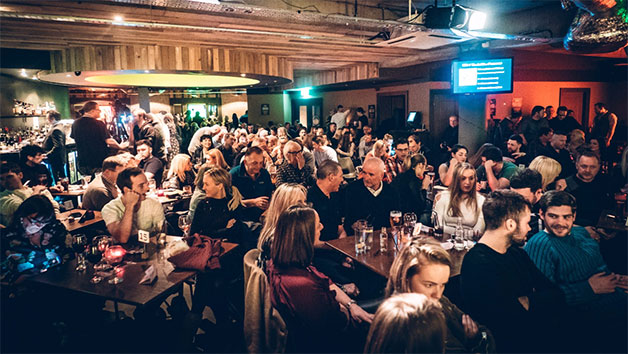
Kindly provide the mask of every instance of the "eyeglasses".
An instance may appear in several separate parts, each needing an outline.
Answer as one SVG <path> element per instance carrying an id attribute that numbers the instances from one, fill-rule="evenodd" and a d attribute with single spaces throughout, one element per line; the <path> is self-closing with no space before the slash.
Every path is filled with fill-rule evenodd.
<path id="1" fill-rule="evenodd" d="M 297 151 L 289 151 L 288 154 L 296 155 L 300 153 L 302 153 L 303 150 L 299 150 Z"/>

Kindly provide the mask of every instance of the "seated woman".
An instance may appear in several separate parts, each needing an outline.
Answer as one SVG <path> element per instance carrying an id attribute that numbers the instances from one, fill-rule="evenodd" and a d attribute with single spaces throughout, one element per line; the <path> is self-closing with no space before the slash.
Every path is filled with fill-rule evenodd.
<path id="1" fill-rule="evenodd" d="M 198 170 L 209 158 L 209 152 L 212 148 L 212 135 L 206 134 L 200 137 L 200 144 L 192 154 L 192 161 L 194 165 L 194 168 Z"/>
<path id="2" fill-rule="evenodd" d="M 386 151 L 386 145 L 384 141 L 382 140 L 377 140 L 374 144 L 371 150 L 366 154 L 365 159 L 365 160 L 369 158 L 370 157 L 375 157 L 380 158 L 384 163 L 387 158 Z"/>
<path id="3" fill-rule="evenodd" d="M 444 225 L 444 232 L 448 234 L 453 233 L 460 219 L 463 227 L 482 233 L 485 227 L 482 211 L 482 206 L 485 199 L 480 193 L 476 191 L 477 177 L 475 168 L 470 164 L 465 162 L 458 165 L 455 170 L 452 182 L 446 191 L 441 192 L 435 199 L 434 211 L 437 213 L 440 225 Z"/>
<path id="4" fill-rule="evenodd" d="M 564 190 L 566 187 L 566 183 L 564 179 L 557 181 L 556 182 L 556 178 L 560 175 L 562 168 L 559 162 L 547 156 L 542 155 L 538 156 L 531 161 L 529 168 L 536 171 L 540 173 L 542 177 L 542 187 L 543 191 L 551 190 L 556 188 L 557 189 Z"/>
<path id="5" fill-rule="evenodd" d="M 416 154 L 408 158 L 410 161 L 410 169 L 403 173 L 393 180 L 392 185 L 396 190 L 397 194 L 404 197 L 399 199 L 400 209 L 403 212 L 412 212 L 417 215 L 419 222 L 425 223 L 429 220 L 432 204 L 427 198 L 427 190 L 432 182 L 430 176 L 425 176 L 427 161 L 422 154 Z"/>
<path id="6" fill-rule="evenodd" d="M 387 296 L 403 293 L 418 293 L 426 296 L 431 299 L 439 302 L 445 317 L 447 329 L 446 334 L 446 347 L 445 352 L 449 353 L 456 352 L 484 352 L 494 351 L 494 342 L 491 334 L 487 328 L 476 324 L 468 315 L 464 313 L 443 294 L 445 287 L 449 280 L 452 262 L 448 252 L 435 242 L 417 240 L 410 243 L 407 247 L 403 248 L 391 266 L 386 292 Z"/>
<path id="7" fill-rule="evenodd" d="M 441 164 L 438 169 L 440 181 L 443 186 L 449 186 L 452 182 L 455 169 L 458 164 L 463 163 L 467 161 L 468 149 L 464 146 L 459 144 L 455 144 L 451 149 L 451 159 L 445 163 Z"/>
<path id="8" fill-rule="evenodd" d="M 2 262 L 2 281 L 9 282 L 14 282 L 22 275 L 39 273 L 46 270 L 50 267 L 61 263 L 63 255 L 68 251 L 66 245 L 70 245 L 69 235 L 63 224 L 56 219 L 53 206 L 49 199 L 41 195 L 35 195 L 28 198 L 21 204 L 13 215 L 13 221 L 10 227 L 2 231 L 2 249 L 8 257 Z"/>
<path id="9" fill-rule="evenodd" d="M 336 151 L 340 157 L 346 157 L 353 158 L 355 154 L 355 144 L 352 137 L 350 132 L 347 129 L 343 134 L 337 146 Z"/>
<path id="10" fill-rule="evenodd" d="M 226 170 L 230 170 L 230 167 L 225 160 L 223 155 L 219 149 L 215 148 L 208 151 L 208 160 L 204 163 L 210 165 L 218 166 Z"/>
<path id="11" fill-rule="evenodd" d="M 376 313 L 367 338 L 364 353 L 445 353 L 446 325 L 442 310 L 438 303 L 424 295 L 409 293 L 392 296 L 380 305 Z"/>
<path id="12" fill-rule="evenodd" d="M 289 333 L 286 352 L 330 352 L 357 351 L 363 340 L 355 331 L 354 322 L 371 322 L 372 316 L 357 305 L 326 276 L 320 272 L 311 264 L 314 253 L 314 245 L 320 237 L 321 226 L 317 212 L 308 207 L 296 205 L 289 208 L 281 214 L 277 222 L 271 247 L 271 258 L 266 266 L 272 304 L 279 311 L 287 325 Z"/>
<path id="13" fill-rule="evenodd" d="M 166 181 L 164 183 L 165 188 L 181 189 L 185 186 L 190 186 L 193 190 L 195 186 L 194 185 L 195 175 L 193 171 L 193 165 L 190 156 L 186 154 L 176 154 L 171 162 L 171 166 L 168 172 Z"/>

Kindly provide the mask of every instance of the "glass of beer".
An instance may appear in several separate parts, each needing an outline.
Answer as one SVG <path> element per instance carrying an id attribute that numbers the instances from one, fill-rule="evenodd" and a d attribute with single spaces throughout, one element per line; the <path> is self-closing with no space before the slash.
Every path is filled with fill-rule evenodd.
<path id="1" fill-rule="evenodd" d="M 400 211 L 392 210 L 394 211 L 390 211 L 390 224 L 392 228 L 397 228 L 402 225 L 402 212 Z"/>

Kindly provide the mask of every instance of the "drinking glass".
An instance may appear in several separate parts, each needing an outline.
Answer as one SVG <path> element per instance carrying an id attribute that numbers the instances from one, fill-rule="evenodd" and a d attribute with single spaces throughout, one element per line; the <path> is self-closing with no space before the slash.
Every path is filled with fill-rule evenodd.
<path id="1" fill-rule="evenodd" d="M 191 225 L 191 221 L 189 217 L 189 215 L 180 215 L 178 219 L 178 225 L 180 229 L 184 232 L 184 236 L 189 236 L 188 232 Z"/>
<path id="2" fill-rule="evenodd" d="M 474 239 L 475 231 L 472 229 L 465 229 L 464 232 L 464 245 L 466 250 L 467 250 L 471 249 L 474 245 Z"/>
<path id="3" fill-rule="evenodd" d="M 436 211 L 432 211 L 431 214 L 431 219 L 433 227 L 435 240 L 436 239 L 442 242 L 443 234 L 443 226 L 440 221 L 439 215 Z"/>
<path id="4" fill-rule="evenodd" d="M 414 228 L 418 219 L 416 214 L 411 212 L 410 213 L 406 213 L 403 215 L 404 225 L 412 230 L 414 230 Z"/>
<path id="5" fill-rule="evenodd" d="M 91 176 L 84 176 L 82 180 L 83 187 L 86 188 L 87 188 L 87 187 L 91 180 Z"/>
<path id="6" fill-rule="evenodd" d="M 77 262 L 76 271 L 86 271 L 85 253 L 87 245 L 87 237 L 83 234 L 77 234 L 72 236 L 72 247 L 76 255 Z"/>
<path id="7" fill-rule="evenodd" d="M 388 235 L 387 231 L 385 227 L 382 227 L 382 228 L 379 235 L 380 247 L 380 251 L 383 252 L 387 252 L 388 239 Z"/>
<path id="8" fill-rule="evenodd" d="M 401 226 L 402 222 L 402 212 L 400 211 L 392 210 L 394 211 L 390 211 L 390 224 L 393 228 Z"/>
<path id="9" fill-rule="evenodd" d="M 365 250 L 369 252 L 372 248 L 373 242 L 373 226 L 371 225 L 366 225 L 368 226 L 364 227 L 362 231 L 364 235 L 365 245 Z"/>
<path id="10" fill-rule="evenodd" d="M 465 249 L 465 231 L 461 226 L 457 226 L 452 236 L 451 240 L 449 241 L 453 243 L 453 245 L 454 249 L 460 251 Z"/>

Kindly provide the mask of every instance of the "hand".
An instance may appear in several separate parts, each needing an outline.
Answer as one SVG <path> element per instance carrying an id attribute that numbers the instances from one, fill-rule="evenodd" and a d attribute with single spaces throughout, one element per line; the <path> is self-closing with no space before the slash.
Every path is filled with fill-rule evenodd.
<path id="1" fill-rule="evenodd" d="M 354 283 L 350 283 L 342 286 L 341 289 L 348 295 L 353 297 L 357 297 L 359 294 L 360 293 L 358 288 Z"/>
<path id="2" fill-rule="evenodd" d="M 595 274 L 588 279 L 589 284 L 596 295 L 597 294 L 603 294 L 615 292 L 615 288 L 618 284 L 618 280 L 616 275 L 612 273 L 608 275 L 604 275 L 604 271 L 599 273 Z"/>
<path id="3" fill-rule="evenodd" d="M 475 337 L 478 333 L 478 328 L 477 323 L 473 321 L 469 315 L 465 314 L 463 314 L 462 319 L 462 323 L 464 328 L 465 336 L 466 338 L 470 339 Z"/>
<path id="4" fill-rule="evenodd" d="M 451 158 L 450 161 L 450 168 L 457 166 L 460 162 L 455 158 Z"/>
<path id="5" fill-rule="evenodd" d="M 489 169 L 492 173 L 492 168 L 495 164 L 495 162 L 491 160 L 486 160 L 483 164 L 487 173 L 488 173 Z"/>
<path id="6" fill-rule="evenodd" d="M 522 296 L 517 299 L 524 308 L 527 312 L 529 309 L 529 300 L 527 296 Z"/>
<path id="7" fill-rule="evenodd" d="M 121 143 L 120 146 L 121 149 L 125 149 L 129 147 L 129 141 L 125 141 Z"/>
<path id="8" fill-rule="evenodd" d="M 37 195 L 40 194 L 47 189 L 46 186 L 41 185 L 37 185 L 32 187 L 33 193 Z"/>
<path id="9" fill-rule="evenodd" d="M 600 234 L 594 230 L 594 228 L 590 226 L 585 226 L 585 228 L 593 239 L 598 242 L 600 242 Z"/>
<path id="10" fill-rule="evenodd" d="M 516 159 L 517 158 L 519 158 L 524 156 L 527 154 L 524 152 L 516 152 L 518 153 L 514 153 L 513 152 L 512 157 Z"/>
<path id="11" fill-rule="evenodd" d="M 625 290 L 628 290 L 628 276 L 624 275 L 619 275 L 618 274 L 617 279 L 616 287 L 618 287 Z"/>
<path id="12" fill-rule="evenodd" d="M 57 185 L 49 187 L 50 190 L 56 192 L 63 192 L 64 189 L 62 185 L 61 184 L 57 184 Z"/>
<path id="13" fill-rule="evenodd" d="M 226 228 L 230 229 L 231 228 L 233 227 L 236 221 L 235 219 L 230 219 L 227 224 Z"/>
<path id="14" fill-rule="evenodd" d="M 131 208 L 135 206 L 139 201 L 140 199 L 140 195 L 134 191 L 128 191 L 124 192 L 121 198 L 121 200 L 126 208 Z"/>
<path id="15" fill-rule="evenodd" d="M 269 198 L 265 196 L 261 197 L 259 197 L 254 199 L 254 206 L 259 208 L 263 210 L 265 210 L 268 208 L 269 202 Z"/>
<path id="16" fill-rule="evenodd" d="M 428 189 L 432 182 L 432 177 L 428 175 L 424 175 L 424 177 L 422 183 L 422 189 Z"/>
<path id="17" fill-rule="evenodd" d="M 364 322 L 371 323 L 373 319 L 374 315 L 369 313 L 364 310 L 359 306 L 356 304 L 351 304 L 350 309 L 350 314 L 354 321 L 360 323 L 364 321 Z"/>
<path id="18" fill-rule="evenodd" d="M 567 187 L 567 185 L 565 179 L 557 179 L 555 183 L 555 189 L 561 191 L 566 189 Z"/>
<path id="19" fill-rule="evenodd" d="M 297 153 L 296 159 L 298 167 L 298 169 L 302 169 L 305 165 L 305 161 L 304 157 L 302 153 L 298 154 Z"/>

